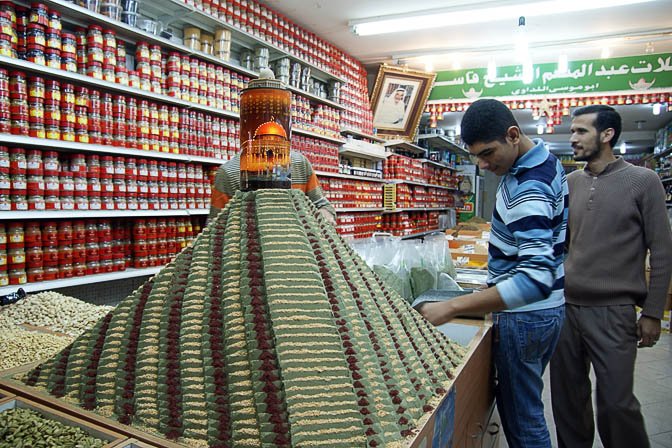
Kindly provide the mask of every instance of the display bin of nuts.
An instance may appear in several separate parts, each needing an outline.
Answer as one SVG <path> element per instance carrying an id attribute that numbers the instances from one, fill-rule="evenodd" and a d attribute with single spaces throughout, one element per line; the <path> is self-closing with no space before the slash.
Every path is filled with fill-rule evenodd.
<path id="1" fill-rule="evenodd" d="M 14 398 L 0 403 L 0 447 L 39 447 L 72 446 L 92 448 L 110 448 L 120 446 L 119 443 L 127 439 L 123 435 L 106 429 L 24 398 Z"/>

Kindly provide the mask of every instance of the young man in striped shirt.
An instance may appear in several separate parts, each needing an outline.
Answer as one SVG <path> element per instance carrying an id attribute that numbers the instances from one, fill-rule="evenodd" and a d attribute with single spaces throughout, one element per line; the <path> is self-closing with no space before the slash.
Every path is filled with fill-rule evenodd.
<path id="1" fill-rule="evenodd" d="M 440 325 L 461 314 L 474 311 L 493 312 L 494 329 L 493 356 L 497 372 L 496 400 L 509 447 L 551 447 L 550 436 L 545 420 L 542 400 L 543 374 L 555 348 L 564 318 L 564 283 L 563 258 L 567 217 L 568 189 L 563 167 L 557 158 L 546 149 L 542 140 L 532 140 L 523 134 L 513 115 L 506 105 L 496 100 L 484 99 L 471 104 L 461 123 L 462 138 L 478 168 L 489 170 L 502 177 L 497 193 L 489 244 L 488 275 L 488 289 L 447 301 L 424 305 L 420 312 L 433 324 Z"/>

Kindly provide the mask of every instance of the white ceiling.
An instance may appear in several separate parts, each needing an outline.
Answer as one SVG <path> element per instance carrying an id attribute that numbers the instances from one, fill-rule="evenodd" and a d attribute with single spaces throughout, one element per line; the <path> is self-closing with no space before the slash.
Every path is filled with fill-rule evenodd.
<path id="1" fill-rule="evenodd" d="M 412 67 L 424 69 L 426 61 L 432 61 L 435 70 L 451 69 L 454 58 L 459 58 L 462 68 L 485 67 L 494 53 L 499 66 L 514 65 L 513 50 L 513 37 L 518 24 L 517 19 L 465 25 L 448 24 L 444 27 L 425 30 L 358 37 L 349 30 L 348 21 L 378 16 L 468 5 L 474 8 L 487 4 L 522 3 L 529 0 L 508 1 L 426 0 L 419 2 L 404 0 L 264 0 L 263 3 L 285 15 L 298 24 L 345 51 L 367 66 L 398 60 Z M 567 53 L 570 61 L 574 60 L 599 58 L 604 42 L 595 44 L 597 37 L 631 34 L 643 34 L 659 30 L 668 30 L 666 39 L 646 37 L 612 40 L 610 46 L 612 57 L 627 56 L 642 54 L 647 41 L 653 41 L 656 53 L 672 52 L 672 0 L 658 0 L 639 4 L 572 13 L 533 17 L 526 19 L 533 63 L 555 62 L 561 49 Z M 445 54 L 429 57 L 411 58 L 403 55 L 438 51 Z M 589 41 L 584 44 L 557 44 L 578 40 Z M 541 43 L 557 43 L 556 46 L 535 47 Z M 525 16 L 525 5 L 522 4 L 520 15 Z"/>
<path id="2" fill-rule="evenodd" d="M 480 6 L 520 3 L 520 16 L 525 16 L 525 0 L 470 1 L 466 0 L 426 0 L 419 2 L 404 0 L 262 0 L 264 4 L 288 17 L 296 23 L 345 51 L 365 65 L 374 77 L 380 63 L 400 63 L 424 70 L 429 62 L 435 71 L 452 69 L 455 60 L 459 61 L 461 68 L 486 67 L 490 59 L 494 58 L 498 66 L 516 65 L 513 50 L 514 35 L 519 23 L 515 19 L 465 25 L 449 24 L 442 28 L 360 37 L 351 32 L 348 22 L 353 20 L 439 8 L 464 7 L 476 8 Z M 599 58 L 603 47 L 608 44 L 612 57 L 630 56 L 643 54 L 647 42 L 652 41 L 656 53 L 672 53 L 672 0 L 658 0 L 639 4 L 588 11 L 527 18 L 527 31 L 533 64 L 555 62 L 561 52 L 567 53 L 569 61 Z M 625 141 L 639 142 L 642 147 L 653 147 L 655 130 L 672 119 L 672 111 L 654 118 L 650 105 L 619 107 L 623 117 Z M 557 141 L 556 150 L 569 149 L 568 142 L 569 117 L 563 117 L 563 124 L 555 127 L 555 134 L 543 136 L 546 141 Z M 532 136 L 536 135 L 536 122 L 532 120 L 531 111 L 516 111 L 516 116 L 525 132 Z M 448 130 L 460 120 L 460 114 L 447 114 L 438 124 Z M 635 121 L 646 121 L 638 130 Z M 425 56 L 411 57 L 421 53 L 429 53 Z M 603 37 L 613 37 L 606 42 Z"/>

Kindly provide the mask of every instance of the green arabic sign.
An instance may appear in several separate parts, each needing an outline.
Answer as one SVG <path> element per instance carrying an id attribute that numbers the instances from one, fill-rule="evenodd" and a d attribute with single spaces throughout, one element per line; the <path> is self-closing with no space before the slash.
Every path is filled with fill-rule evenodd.
<path id="1" fill-rule="evenodd" d="M 650 89 L 672 87 L 672 53 L 666 53 L 628 57 L 578 61 L 570 62 L 567 72 L 560 74 L 556 63 L 539 64 L 533 65 L 533 81 L 528 84 L 523 83 L 522 66 L 513 66 L 497 67 L 497 78 L 489 79 L 486 68 L 478 69 L 454 70 L 438 72 L 434 86 L 430 94 L 429 100 L 474 99 L 481 97 L 493 97 L 556 94 L 566 94 L 632 90 L 642 92 Z"/>

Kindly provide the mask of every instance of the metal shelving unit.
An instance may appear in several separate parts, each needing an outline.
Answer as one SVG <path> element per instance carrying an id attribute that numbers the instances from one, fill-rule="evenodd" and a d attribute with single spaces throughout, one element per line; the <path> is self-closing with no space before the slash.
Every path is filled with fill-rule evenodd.
<path id="1" fill-rule="evenodd" d="M 0 56 L 0 65 L 14 69 L 69 81 L 107 91 L 123 94 L 128 94 L 158 102 L 179 106 L 228 118 L 239 119 L 239 114 L 174 98 L 167 95 L 159 94 L 115 83 L 113 83 L 80 74 L 36 64 L 23 60 Z"/>
<path id="2" fill-rule="evenodd" d="M 97 274 L 65 279 L 53 280 L 35 283 L 29 283 L 21 285 L 13 285 L 0 288 L 0 295 L 5 295 L 15 292 L 20 288 L 29 293 L 81 285 L 92 284 L 130 278 L 145 276 L 152 276 L 159 272 L 164 266 L 140 269 L 130 268 L 124 271 L 119 271 L 111 273 Z"/>
<path id="3" fill-rule="evenodd" d="M 376 178 L 372 178 L 360 176 L 346 174 L 326 172 L 316 170 L 315 172 L 318 176 L 325 177 L 330 177 L 357 180 L 381 183 L 387 182 L 385 180 Z"/>
<path id="4" fill-rule="evenodd" d="M 419 159 L 422 163 L 426 163 L 432 165 L 442 168 L 448 169 L 448 170 L 456 172 L 458 170 L 455 168 L 447 165 L 443 163 L 427 159 Z"/>
<path id="5" fill-rule="evenodd" d="M 196 162 L 213 165 L 219 165 L 226 162 L 226 160 L 209 157 L 195 156 L 184 154 L 177 154 L 155 151 L 149 151 L 105 145 L 101 145 L 86 143 L 71 142 L 59 140 L 44 139 L 8 134 L 0 134 L 0 142 L 5 145 L 8 145 L 27 148 L 37 148 L 42 149 L 46 148 L 60 151 L 122 155 L 131 157 L 189 162 Z"/>
<path id="6" fill-rule="evenodd" d="M 377 137 L 377 136 L 360 131 L 350 128 L 341 128 L 341 134 L 346 135 L 351 135 L 356 137 L 365 138 L 373 141 L 379 143 L 383 143 L 387 140 Z"/>
<path id="7" fill-rule="evenodd" d="M 455 144 L 452 140 L 442 135 L 426 134 L 422 134 L 418 136 L 418 140 L 423 140 L 427 142 L 432 150 L 434 149 L 448 151 L 455 154 L 464 156 L 468 156 L 469 154 L 465 149 Z"/>
<path id="8" fill-rule="evenodd" d="M 452 209 L 454 207 L 434 207 L 426 208 L 418 207 L 414 207 L 412 208 L 397 208 L 394 210 L 385 210 L 381 213 L 386 214 L 390 214 L 402 212 L 413 211 L 439 211 Z"/>
<path id="9" fill-rule="evenodd" d="M 386 182 L 397 184 L 407 184 L 421 186 L 425 187 L 442 189 L 454 191 L 457 191 L 457 189 L 452 187 L 443 186 L 432 184 L 417 182 L 398 179 L 390 179 Z"/>
<path id="10" fill-rule="evenodd" d="M 144 2 L 140 4 L 140 12 L 153 17 L 158 17 L 163 23 L 179 23 L 198 27 L 211 33 L 217 28 L 223 28 L 231 31 L 232 43 L 241 47 L 249 49 L 262 45 L 270 50 L 270 59 L 274 60 L 283 57 L 287 57 L 311 68 L 314 77 L 320 80 L 335 80 L 346 83 L 346 80 L 306 60 L 291 54 L 272 44 L 260 38 L 235 27 L 229 24 L 179 0 L 158 0 L 154 2 Z"/>
<path id="11" fill-rule="evenodd" d="M 347 156 L 351 156 L 373 160 L 378 161 L 385 159 L 391 155 L 389 152 L 377 152 L 369 151 L 365 149 L 355 148 L 351 147 L 346 144 L 339 150 L 339 155 Z"/>
<path id="12" fill-rule="evenodd" d="M 380 212 L 384 210 L 384 208 L 383 207 L 361 208 L 340 208 L 336 207 L 336 211 L 339 212 Z"/>
<path id="13" fill-rule="evenodd" d="M 209 214 L 209 209 L 181 209 L 177 210 L 80 210 L 18 211 L 0 211 L 0 220 L 23 220 L 72 218 L 75 216 L 82 219 L 91 218 L 158 217 L 176 217 L 201 216 Z"/>
<path id="14" fill-rule="evenodd" d="M 419 146 L 406 141 L 400 140 L 395 140 L 393 141 L 388 141 L 382 145 L 386 147 L 391 148 L 399 148 L 405 152 L 414 153 L 412 154 L 427 156 L 427 150 Z"/>
<path id="15" fill-rule="evenodd" d="M 298 128 L 292 128 L 292 133 L 306 136 L 310 137 L 324 140 L 339 144 L 344 144 L 344 140 L 332 137 L 319 134 L 311 131 L 305 130 Z"/>
<path id="16" fill-rule="evenodd" d="M 433 233 L 439 232 L 443 232 L 446 230 L 436 229 L 435 230 L 431 230 L 417 233 L 415 233 L 399 237 L 402 239 L 409 239 L 422 237 Z"/>

